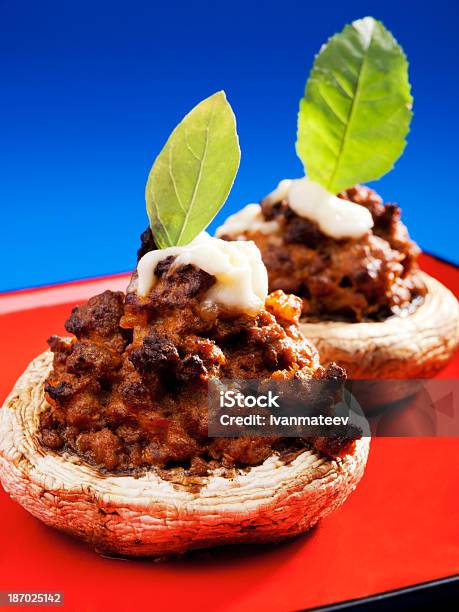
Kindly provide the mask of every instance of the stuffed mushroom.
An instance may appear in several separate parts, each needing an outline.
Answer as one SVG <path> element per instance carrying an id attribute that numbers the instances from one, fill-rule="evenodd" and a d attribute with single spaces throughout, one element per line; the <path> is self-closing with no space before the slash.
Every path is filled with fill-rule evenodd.
<path id="1" fill-rule="evenodd" d="M 319 348 L 323 362 L 339 362 L 353 378 L 373 379 L 424 378 L 432 376 L 446 365 L 453 355 L 458 343 L 458 303 L 452 293 L 437 281 L 420 270 L 418 262 L 419 248 L 410 238 L 401 218 L 400 208 L 395 204 L 385 204 L 375 191 L 362 185 L 343 191 L 334 200 L 337 211 L 329 210 L 326 223 L 320 224 L 303 210 L 309 206 L 325 209 L 325 204 L 316 197 L 317 190 L 322 195 L 323 190 L 307 179 L 285 180 L 258 205 L 252 204 L 230 218 L 217 231 L 217 236 L 229 240 L 253 240 L 259 248 L 268 271 L 270 291 L 281 290 L 297 295 L 302 301 L 301 329 Z M 354 228 L 350 228 L 354 215 L 359 218 Z M 330 228 L 335 222 L 338 233 Z"/>
<path id="2" fill-rule="evenodd" d="M 321 366 L 316 348 L 303 337 L 297 325 L 301 307 L 300 299 L 278 292 L 267 296 L 260 292 L 260 269 L 256 270 L 253 294 L 238 305 L 222 301 L 225 291 L 214 264 L 219 255 L 227 279 L 232 256 L 248 264 L 263 267 L 256 248 L 251 242 L 239 245 L 211 239 L 192 250 L 193 255 L 213 253 L 212 274 L 192 263 L 184 264 L 176 260 L 191 258 L 186 246 L 174 256 L 154 251 L 155 259 L 163 256 L 151 270 L 153 286 L 139 295 L 137 272 L 126 295 L 108 291 L 75 308 L 65 325 L 72 338 L 51 337 L 50 350 L 34 360 L 19 380 L 1 412 L 0 475 L 4 487 L 21 505 L 47 524 L 83 538 L 101 552 L 124 555 L 167 555 L 195 548 L 227 543 L 276 541 L 303 532 L 344 501 L 363 474 L 368 450 L 368 438 L 337 440 L 325 437 L 306 440 L 274 437 L 208 438 L 207 388 L 211 378 L 305 379 L 344 379 L 344 371 L 336 365 Z"/>
<path id="3" fill-rule="evenodd" d="M 277 436 L 210 437 L 208 429 L 208 384 L 223 379 L 256 379 L 261 382 L 297 380 L 307 390 L 310 381 L 344 381 L 346 372 L 334 363 L 322 367 L 316 347 L 303 336 L 298 325 L 302 300 L 280 291 L 268 295 L 267 273 L 254 242 L 226 242 L 198 232 L 204 227 L 208 209 L 184 214 L 185 190 L 193 176 L 191 164 L 168 159 L 166 174 L 162 173 L 162 154 L 169 156 L 168 145 L 179 142 L 185 122 L 187 139 L 196 130 L 192 159 L 198 158 L 199 146 L 214 129 L 223 142 L 213 155 L 228 168 L 228 158 L 236 149 L 234 118 L 221 92 L 199 104 L 178 126 L 153 166 L 154 186 L 162 185 L 159 195 L 153 194 L 152 241 L 144 238 L 137 267 L 125 293 L 107 291 L 74 308 L 65 324 L 70 337 L 50 337 L 50 350 L 35 358 L 15 385 L 0 413 L 0 479 L 6 491 L 35 517 L 54 527 L 83 539 L 100 552 L 126 556 L 164 556 L 220 544 L 276 541 L 304 532 L 345 501 L 363 475 L 370 441 L 356 430 L 352 435 L 288 438 Z M 175 173 L 174 195 L 181 194 L 181 206 L 164 222 L 172 207 L 163 182 L 169 180 L 171 167 Z M 218 196 L 219 175 L 214 162 L 210 176 L 218 206 L 222 204 L 232 181 L 225 182 Z M 192 190 L 194 205 L 199 195 L 200 181 Z M 185 230 L 195 235 L 180 245 Z M 199 167 L 199 181 L 206 180 L 205 168 Z M 180 220 L 178 239 L 170 239 Z M 161 245 L 164 235 L 171 242 Z"/>
<path id="4" fill-rule="evenodd" d="M 459 313 L 457 300 L 443 285 L 420 270 L 418 263 L 419 248 L 410 238 L 401 218 L 400 208 L 395 204 L 385 204 L 377 193 L 362 183 L 380 177 L 391 168 L 405 147 L 411 116 L 412 99 L 408 77 L 408 63 L 400 46 L 379 21 L 366 17 L 346 26 L 342 32 L 330 38 L 317 55 L 300 104 L 296 150 L 304 165 L 306 177 L 281 181 L 276 189 L 258 204 L 251 204 L 229 218 L 217 231 L 217 236 L 229 240 L 253 240 L 260 249 L 268 271 L 270 291 L 280 289 L 300 297 L 303 303 L 301 326 L 306 335 L 316 343 L 325 362 L 337 361 L 355 378 L 411 379 L 431 377 L 449 362 L 458 344 Z"/>

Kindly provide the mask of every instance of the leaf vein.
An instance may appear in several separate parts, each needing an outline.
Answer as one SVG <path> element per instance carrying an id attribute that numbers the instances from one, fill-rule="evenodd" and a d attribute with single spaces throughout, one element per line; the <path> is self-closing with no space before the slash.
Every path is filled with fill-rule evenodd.
<path id="1" fill-rule="evenodd" d="M 187 225 L 191 212 L 193 209 L 200 184 L 202 178 L 202 174 L 208 149 L 209 141 L 209 125 L 212 123 L 215 110 L 215 101 L 213 101 L 212 108 L 209 119 L 206 125 L 205 136 L 205 142 L 203 156 L 200 165 L 198 176 L 193 191 L 190 203 L 186 212 L 177 241 L 179 245 Z"/>
<path id="2" fill-rule="evenodd" d="M 328 186 L 330 189 L 333 184 L 340 165 L 340 159 L 345 147 L 348 134 L 359 96 L 362 80 L 362 76 L 370 45 L 368 45 L 362 60 L 358 74 L 355 95 L 351 103 L 349 111 L 347 115 L 347 119 L 342 137 L 340 143 L 339 151 L 335 162 L 334 169 L 328 182 Z"/>
<path id="3" fill-rule="evenodd" d="M 170 177 L 178 203 L 183 212 L 186 213 L 186 210 L 181 200 L 178 189 L 173 172 L 172 167 L 172 146 L 170 146 L 168 154 L 168 173 Z"/>

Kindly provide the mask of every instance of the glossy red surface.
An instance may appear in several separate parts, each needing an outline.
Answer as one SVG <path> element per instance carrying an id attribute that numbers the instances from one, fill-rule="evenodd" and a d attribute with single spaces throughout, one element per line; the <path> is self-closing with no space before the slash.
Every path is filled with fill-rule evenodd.
<path id="1" fill-rule="evenodd" d="M 90 611 L 111 610 L 255 610 L 274 611 L 307 608 L 361 597 L 459 573 L 459 438 L 373 439 L 366 473 L 358 488 L 341 508 L 306 535 L 276 546 L 244 547 L 198 552 L 180 560 L 164 562 L 107 559 L 100 557 L 83 544 L 44 526 L 0 491 L 0 590 L 65 591 L 65 609 Z M 31 359 L 46 348 L 46 338 L 53 333 L 64 333 L 63 323 L 76 300 L 82 300 L 105 287 L 119 288 L 126 281 L 124 276 L 0 296 L 0 336 L 2 340 L 0 393 L 3 398 Z M 423 268 L 459 294 L 458 269 L 423 255 Z M 457 356 L 442 375 L 451 378 L 459 378 L 459 360 Z"/>

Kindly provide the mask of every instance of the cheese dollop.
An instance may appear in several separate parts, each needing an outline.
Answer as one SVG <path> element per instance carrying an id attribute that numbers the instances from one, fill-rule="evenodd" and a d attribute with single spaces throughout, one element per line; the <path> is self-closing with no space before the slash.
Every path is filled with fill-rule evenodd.
<path id="1" fill-rule="evenodd" d="M 323 233 L 335 239 L 359 238 L 368 232 L 373 226 L 373 219 L 368 209 L 363 206 L 341 199 L 329 192 L 319 184 L 306 177 L 291 180 L 287 179 L 280 182 L 277 188 L 266 198 L 273 203 L 286 199 L 290 208 L 298 215 L 309 220 L 316 222 Z"/>
<path id="2" fill-rule="evenodd" d="M 216 236 L 220 237 L 224 235 L 228 235 L 235 239 L 244 237 L 243 235 L 245 231 L 259 232 L 263 234 L 269 234 L 273 233 L 279 229 L 279 224 L 276 220 L 270 221 L 266 221 L 262 213 L 260 205 L 252 203 L 247 205 L 237 213 L 228 217 L 222 226 L 218 227 L 216 231 Z"/>
<path id="3" fill-rule="evenodd" d="M 306 177 L 298 179 L 284 179 L 278 184 L 277 188 L 266 197 L 267 201 L 274 204 L 283 200 L 287 200 L 289 206 L 297 215 L 317 223 L 321 231 L 329 237 L 336 239 L 360 238 L 373 227 L 373 220 L 370 211 L 362 206 L 339 198 L 328 191 L 319 184 Z M 277 232 L 280 226 L 277 220 L 265 221 L 259 204 L 249 204 L 236 214 L 230 216 L 216 231 L 217 236 L 227 235 L 235 239 L 244 238 L 244 232 L 248 231 L 269 234 Z"/>
<path id="4" fill-rule="evenodd" d="M 228 308 L 253 315 L 257 314 L 264 306 L 268 291 L 268 279 L 266 269 L 262 261 L 260 252 L 253 241 L 238 241 L 230 242 L 211 237 L 207 233 L 202 233 L 188 245 L 171 247 L 146 253 L 140 260 L 137 267 L 138 276 L 137 281 L 137 292 L 139 296 L 147 296 L 158 280 L 154 272 L 159 262 L 171 256 L 176 257 L 172 266 L 177 267 L 191 264 L 216 277 L 216 282 L 206 293 L 204 303 L 221 305 Z"/>

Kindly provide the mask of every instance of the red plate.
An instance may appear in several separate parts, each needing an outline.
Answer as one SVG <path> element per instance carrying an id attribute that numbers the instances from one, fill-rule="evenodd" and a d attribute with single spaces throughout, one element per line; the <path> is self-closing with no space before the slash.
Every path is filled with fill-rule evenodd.
<path id="1" fill-rule="evenodd" d="M 161 610 L 288 610 L 312 607 L 353 599 L 453 575 L 459 573 L 459 491 L 457 480 L 459 469 L 459 439 L 445 438 L 389 439 L 379 438 L 372 441 L 367 469 L 361 484 L 344 505 L 308 534 L 277 546 L 244 547 L 198 552 L 183 560 L 157 563 L 151 561 L 115 560 L 100 557 L 82 543 L 47 528 L 0 492 L 0 591 L 64 591 L 66 609 L 87 611 L 152 609 Z M 31 359 L 46 348 L 45 339 L 53 333 L 64 333 L 63 324 L 72 305 L 106 288 L 124 288 L 127 276 L 115 277 L 7 294 L 0 297 L 0 333 L 4 346 L 0 359 L 2 375 L 0 392 L 5 396 Z M 424 255 L 423 268 L 459 294 L 459 270 Z M 457 379 L 459 372 L 459 361 L 458 356 L 441 376 Z"/>

